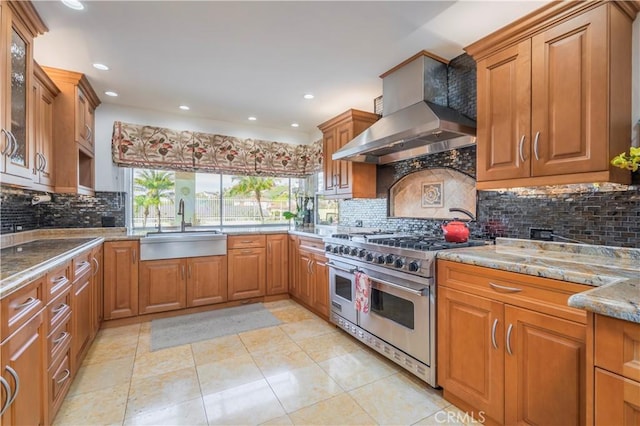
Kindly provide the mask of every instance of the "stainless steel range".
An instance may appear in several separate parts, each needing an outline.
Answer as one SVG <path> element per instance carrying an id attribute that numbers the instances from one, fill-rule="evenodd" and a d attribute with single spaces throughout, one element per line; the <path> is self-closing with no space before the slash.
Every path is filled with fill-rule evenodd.
<path id="1" fill-rule="evenodd" d="M 328 258 L 331 305 L 331 321 L 361 341 L 414 374 L 432 386 L 436 387 L 435 337 L 436 323 L 435 300 L 435 256 L 437 250 L 483 245 L 484 241 L 472 241 L 465 243 L 450 243 L 414 235 L 383 234 L 377 233 L 362 233 L 358 234 L 335 234 L 324 239 L 326 254 Z M 366 313 L 355 309 L 355 279 L 357 271 L 366 274 L 371 281 L 370 310 Z"/>

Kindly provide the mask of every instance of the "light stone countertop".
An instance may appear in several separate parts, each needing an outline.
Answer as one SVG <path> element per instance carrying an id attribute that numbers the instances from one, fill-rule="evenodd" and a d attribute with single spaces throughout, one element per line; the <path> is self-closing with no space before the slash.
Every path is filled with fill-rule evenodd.
<path id="1" fill-rule="evenodd" d="M 571 296 L 568 302 L 569 306 L 624 320 L 640 323 L 640 249 L 612 247 L 498 238 L 495 245 L 438 251 L 437 258 L 446 260 L 565 281 L 594 286 L 594 289 Z"/>

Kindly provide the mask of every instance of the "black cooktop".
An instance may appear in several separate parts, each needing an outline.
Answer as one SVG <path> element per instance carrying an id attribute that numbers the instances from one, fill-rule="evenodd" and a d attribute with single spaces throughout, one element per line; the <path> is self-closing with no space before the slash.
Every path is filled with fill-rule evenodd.
<path id="1" fill-rule="evenodd" d="M 423 251 L 430 251 L 479 246 L 485 245 L 487 242 L 480 240 L 469 240 L 463 243 L 449 242 L 444 241 L 441 239 L 431 237 L 411 236 L 409 237 L 374 238 L 368 240 L 369 243 L 383 245 L 393 247 L 405 248 Z"/>

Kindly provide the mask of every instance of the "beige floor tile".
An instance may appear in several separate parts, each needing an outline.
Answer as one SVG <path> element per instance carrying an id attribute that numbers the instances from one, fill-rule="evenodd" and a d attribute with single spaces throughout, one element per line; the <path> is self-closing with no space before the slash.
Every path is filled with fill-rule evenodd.
<path id="1" fill-rule="evenodd" d="M 277 318 L 284 323 L 288 323 L 301 321 L 319 318 L 306 309 L 299 306 L 289 306 L 282 308 L 274 309 L 270 309 L 270 312 Z"/>
<path id="2" fill-rule="evenodd" d="M 54 425 L 88 425 L 121 424 L 124 418 L 128 392 L 129 384 L 124 384 L 87 393 L 66 397 L 54 421 Z"/>
<path id="3" fill-rule="evenodd" d="M 313 405 L 299 410 L 289 415 L 295 425 L 371 425 L 376 423 L 348 394 L 344 393 L 331 398 L 317 403 Z"/>
<path id="4" fill-rule="evenodd" d="M 196 365 L 200 365 L 232 358 L 239 355 L 248 354 L 247 350 L 238 335 L 234 334 L 191 344 L 193 354 Z"/>
<path id="5" fill-rule="evenodd" d="M 200 397 L 194 399 L 167 407 L 162 409 L 143 413 L 130 418 L 125 419 L 124 426 L 140 425 L 159 426 L 176 426 L 180 425 L 191 426 L 207 426 L 207 421 L 202 398 Z"/>
<path id="6" fill-rule="evenodd" d="M 138 353 L 135 360 L 133 374 L 133 378 L 147 377 L 195 366 L 190 344 L 151 352 Z"/>
<path id="7" fill-rule="evenodd" d="M 104 337 L 111 336 L 126 337 L 137 336 L 139 335 L 141 324 L 131 324 L 133 325 L 119 326 L 120 327 L 103 328 L 99 330 L 98 337 L 102 336 Z"/>
<path id="8" fill-rule="evenodd" d="M 437 412 L 431 416 L 415 423 L 415 426 L 434 426 L 443 425 L 456 426 L 477 425 L 482 424 L 471 417 L 473 416 L 468 415 L 463 411 L 452 405 Z"/>
<path id="9" fill-rule="evenodd" d="M 216 393 L 203 396 L 206 413 L 209 425 L 257 425 L 273 419 L 279 418 L 285 414 L 282 406 L 266 381 L 262 379 L 257 381 Z"/>
<path id="10" fill-rule="evenodd" d="M 263 379 L 263 375 L 251 356 L 246 353 L 221 361 L 199 365 L 197 367 L 198 377 L 203 395 L 211 394 L 259 380 Z"/>
<path id="11" fill-rule="evenodd" d="M 280 351 L 294 351 L 299 348 L 287 334 L 278 327 L 274 327 L 266 328 L 240 333 L 239 336 L 245 346 L 250 353 L 257 352 Z"/>
<path id="12" fill-rule="evenodd" d="M 250 354 L 266 378 L 267 377 L 283 373 L 293 369 L 301 368 L 315 365 L 315 362 L 304 352 L 299 348 L 293 351 L 257 352 Z"/>
<path id="13" fill-rule="evenodd" d="M 266 426 L 293 426 L 294 424 L 289 417 L 289 416 L 285 415 L 268 421 L 261 424 L 261 425 Z"/>
<path id="14" fill-rule="evenodd" d="M 393 375 L 348 392 L 356 401 L 377 423 L 385 425 L 411 424 L 430 416 L 450 404 L 427 389 L 434 390 L 423 382 L 421 386 L 401 373 Z"/>
<path id="15" fill-rule="evenodd" d="M 275 301 L 269 302 L 262 303 L 266 309 L 272 310 L 281 308 L 292 307 L 292 306 L 301 307 L 296 302 L 291 299 L 284 299 Z"/>
<path id="16" fill-rule="evenodd" d="M 390 363 L 384 360 L 367 350 L 360 350 L 324 361 L 318 364 L 344 389 L 351 390 L 380 379 L 394 374 L 398 372 L 397 368 L 392 367 Z"/>
<path id="17" fill-rule="evenodd" d="M 314 361 L 319 362 L 332 358 L 360 350 L 364 347 L 351 337 L 340 331 L 333 331 L 333 332 L 298 341 L 297 343 Z"/>
<path id="18" fill-rule="evenodd" d="M 325 334 L 330 333 L 336 330 L 335 326 L 332 325 L 321 319 L 310 319 L 301 321 L 283 324 L 280 327 L 291 339 L 297 342 L 298 341 Z"/>
<path id="19" fill-rule="evenodd" d="M 288 414 L 305 407 L 326 399 L 343 392 L 342 388 L 317 365 L 316 365 L 293 370 L 280 374 L 268 377 L 267 379 L 273 390 Z"/>
<path id="20" fill-rule="evenodd" d="M 82 365 L 95 364 L 113 360 L 119 358 L 127 358 L 135 356 L 138 343 L 138 335 L 126 335 L 120 337 L 116 335 L 102 333 L 97 336 L 89 350 Z"/>
<path id="21" fill-rule="evenodd" d="M 165 408 L 170 405 L 181 403 L 201 396 L 199 383 L 195 369 L 196 368 L 193 367 L 142 378 L 132 378 L 126 413 L 127 418 L 139 415 L 146 412 L 155 411 Z"/>
<path id="22" fill-rule="evenodd" d="M 131 380 L 134 361 L 134 355 L 124 358 L 117 358 L 113 360 L 100 363 L 90 364 L 83 364 L 79 370 L 71 386 L 68 395 L 75 395 L 90 392 L 119 385 L 129 384 Z"/>

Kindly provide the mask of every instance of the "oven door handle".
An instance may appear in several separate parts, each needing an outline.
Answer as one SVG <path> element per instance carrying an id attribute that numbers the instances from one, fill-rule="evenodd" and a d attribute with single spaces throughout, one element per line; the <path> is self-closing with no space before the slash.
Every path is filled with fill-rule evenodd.
<path id="1" fill-rule="evenodd" d="M 359 270 L 357 268 L 349 269 L 338 266 L 332 262 L 330 261 L 326 263 L 326 264 L 335 269 L 352 274 Z"/>
<path id="2" fill-rule="evenodd" d="M 381 283 L 390 287 L 395 288 L 408 293 L 419 296 L 424 296 L 424 293 L 425 289 L 420 290 L 416 290 L 411 288 L 396 284 L 388 281 L 382 280 L 378 278 L 371 278 L 372 281 Z"/>

